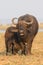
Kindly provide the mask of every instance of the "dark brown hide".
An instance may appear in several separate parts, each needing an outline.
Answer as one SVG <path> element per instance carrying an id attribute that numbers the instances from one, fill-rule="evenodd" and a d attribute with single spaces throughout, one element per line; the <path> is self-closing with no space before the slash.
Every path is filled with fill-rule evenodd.
<path id="1" fill-rule="evenodd" d="M 23 49 L 24 47 L 20 38 L 18 31 L 18 29 L 14 27 L 8 27 L 5 33 L 5 40 L 6 50 L 6 54 L 11 51 L 12 51 L 12 54 L 16 54 L 19 50 Z"/>
<path id="2" fill-rule="evenodd" d="M 25 54 L 30 54 L 31 52 L 32 44 L 33 40 L 36 35 L 38 31 L 38 23 L 37 19 L 33 16 L 28 14 L 21 16 L 18 18 L 18 22 L 19 32 L 21 29 L 19 28 L 23 27 L 23 34 L 24 32 L 23 41 L 26 43 Z"/>

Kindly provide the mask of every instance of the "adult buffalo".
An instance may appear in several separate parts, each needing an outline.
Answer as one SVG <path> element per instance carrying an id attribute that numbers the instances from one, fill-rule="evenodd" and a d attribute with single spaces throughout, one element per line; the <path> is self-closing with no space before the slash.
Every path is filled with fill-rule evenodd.
<path id="1" fill-rule="evenodd" d="M 33 16 L 28 14 L 21 16 L 18 18 L 18 28 L 19 26 L 18 30 L 19 28 L 19 33 L 21 34 L 21 32 L 25 35 L 23 36 L 22 37 L 23 42 L 25 42 L 25 49 L 24 47 L 25 52 L 24 50 L 25 54 L 31 54 L 32 43 L 34 38 L 36 35 L 38 31 L 38 23 L 37 19 Z M 20 30 L 24 30 L 22 31 L 20 31 Z"/>

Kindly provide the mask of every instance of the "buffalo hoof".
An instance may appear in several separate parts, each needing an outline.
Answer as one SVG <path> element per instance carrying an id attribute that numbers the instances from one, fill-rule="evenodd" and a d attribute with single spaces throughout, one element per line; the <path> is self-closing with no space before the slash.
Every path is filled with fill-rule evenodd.
<path id="1" fill-rule="evenodd" d="M 19 50 L 18 53 L 20 56 L 22 54 L 22 50 Z"/>
<path id="2" fill-rule="evenodd" d="M 16 52 L 14 52 L 13 55 L 16 55 Z"/>

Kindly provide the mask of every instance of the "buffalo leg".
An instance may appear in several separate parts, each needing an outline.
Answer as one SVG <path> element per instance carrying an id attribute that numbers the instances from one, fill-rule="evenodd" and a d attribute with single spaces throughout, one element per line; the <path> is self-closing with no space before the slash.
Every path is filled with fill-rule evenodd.
<path id="1" fill-rule="evenodd" d="M 14 52 L 14 44 L 12 42 L 12 55 Z"/>
<path id="2" fill-rule="evenodd" d="M 6 55 L 8 55 L 8 45 L 6 45 Z"/>
<path id="3" fill-rule="evenodd" d="M 26 55 L 31 54 L 31 52 L 32 42 L 28 42 L 30 43 L 25 43 L 24 54 Z"/>
<path id="4" fill-rule="evenodd" d="M 13 40 L 12 47 L 12 54 L 16 55 L 15 44 L 15 40 Z"/>
<path id="5" fill-rule="evenodd" d="M 31 54 L 32 42 L 33 40 L 29 42 L 28 47 L 28 55 Z"/>
<path id="6" fill-rule="evenodd" d="M 23 55 L 24 50 L 24 46 L 23 42 L 20 42 L 20 45 L 21 49 L 19 50 L 21 55 L 22 53 Z"/>
<path id="7" fill-rule="evenodd" d="M 8 42 L 9 41 L 5 40 L 6 51 L 6 55 L 8 55 Z"/>
<path id="8" fill-rule="evenodd" d="M 16 55 L 15 49 L 14 48 L 14 44 L 12 42 L 12 54 Z"/>
<path id="9" fill-rule="evenodd" d="M 11 45 L 12 47 L 11 43 L 12 44 L 11 40 L 7 42 L 6 47 L 6 54 L 7 56 L 10 51 L 11 53 Z"/>
<path id="10" fill-rule="evenodd" d="M 26 56 L 28 52 L 28 47 L 26 42 L 25 41 L 24 50 L 23 52 Z"/>

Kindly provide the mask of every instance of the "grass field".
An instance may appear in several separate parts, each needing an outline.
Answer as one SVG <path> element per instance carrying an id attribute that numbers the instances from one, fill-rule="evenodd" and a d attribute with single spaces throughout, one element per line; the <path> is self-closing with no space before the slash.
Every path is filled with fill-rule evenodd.
<path id="1" fill-rule="evenodd" d="M 19 54 L 15 55 L 11 55 L 11 54 L 7 56 L 6 55 L 6 51 L 4 50 L 6 50 L 5 46 L 5 42 L 4 33 L 1 33 L 0 31 L 0 65 L 43 65 L 43 32 L 38 32 L 35 38 L 34 39 L 32 47 L 32 52 L 31 50 L 32 54 L 32 55 L 27 56 L 23 55 L 17 55 Z M 0 29 L 5 29 L 8 28 L 4 26 L 3 28 L 1 25 Z M 42 27 L 42 26 L 41 25 L 41 27 Z"/>
<path id="2" fill-rule="evenodd" d="M 13 25 L 14 24 L 6 24 L 4 25 L 0 25 L 0 29 L 2 30 L 6 30 L 8 26 L 9 27 Z M 40 23 L 39 26 L 39 28 L 43 28 L 43 23 Z"/>
<path id="3" fill-rule="evenodd" d="M 22 55 L 23 56 L 16 54 L 18 55 L 10 55 L 6 56 L 5 51 L 5 44 L 4 37 L 4 33 L 0 33 L 0 65 L 43 65 L 43 32 L 38 32 L 38 33 L 34 39 L 32 47 L 32 53 L 33 55 L 26 56 Z"/>

